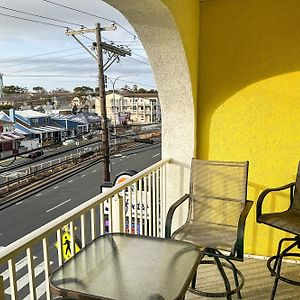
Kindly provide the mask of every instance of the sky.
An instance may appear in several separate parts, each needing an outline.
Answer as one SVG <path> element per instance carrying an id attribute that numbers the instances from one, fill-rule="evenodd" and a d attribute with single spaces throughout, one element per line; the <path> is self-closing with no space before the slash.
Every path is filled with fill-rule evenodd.
<path id="1" fill-rule="evenodd" d="M 143 47 L 134 30 L 125 18 L 117 10 L 100 0 L 28 0 L 24 1 L 16 0 L 1 0 L 0 5 L 0 71 L 3 75 L 4 86 L 15 85 L 28 88 L 31 92 L 33 87 L 40 86 L 49 91 L 61 88 L 72 91 L 75 86 L 88 86 L 93 88 L 97 87 L 97 62 L 72 36 L 65 35 L 65 28 L 76 30 L 80 29 L 80 25 L 93 29 L 98 21 L 102 27 L 111 26 L 110 20 L 116 22 L 117 30 L 102 32 L 103 42 L 112 42 L 116 45 L 123 45 L 131 48 L 132 56 L 121 57 L 119 63 L 115 63 L 104 73 L 111 79 L 107 81 L 107 89 L 111 89 L 114 81 L 116 90 L 126 85 L 131 87 L 135 84 L 146 89 L 155 89 L 156 85 L 150 65 Z M 85 46 L 90 48 L 95 38 L 94 32 L 83 35 L 76 35 Z M 84 12 L 89 14 L 78 13 L 78 10 Z"/>

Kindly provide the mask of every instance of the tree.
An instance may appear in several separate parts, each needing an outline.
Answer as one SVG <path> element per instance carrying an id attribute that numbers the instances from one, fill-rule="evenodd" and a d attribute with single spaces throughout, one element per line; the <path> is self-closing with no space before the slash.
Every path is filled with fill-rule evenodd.
<path id="1" fill-rule="evenodd" d="M 33 87 L 33 91 L 34 91 L 39 94 L 46 93 L 47 92 L 46 89 L 42 88 L 44 87 L 37 86 L 35 87 Z"/>
<path id="2" fill-rule="evenodd" d="M 12 85 L 8 86 L 4 86 L 2 90 L 2 91 L 5 95 L 12 94 L 23 94 L 28 92 L 28 89 L 26 88 L 21 87 Z"/>
<path id="3" fill-rule="evenodd" d="M 63 88 L 56 88 L 56 89 L 51 91 L 52 94 L 63 93 L 69 93 L 69 91 Z"/>
<path id="4" fill-rule="evenodd" d="M 94 92 L 94 89 L 90 87 L 84 86 L 80 86 L 82 87 L 75 87 L 73 91 L 75 91 L 73 92 L 81 95 L 84 95 Z"/>
<path id="5" fill-rule="evenodd" d="M 146 93 L 147 91 L 147 90 L 143 88 L 139 88 L 138 91 L 140 93 Z"/>
<path id="6" fill-rule="evenodd" d="M 120 89 L 123 91 L 129 91 L 130 89 L 130 87 L 126 84 L 127 85 L 123 85 L 125 86 Z"/>
<path id="7" fill-rule="evenodd" d="M 132 91 L 137 92 L 138 90 L 138 86 L 135 84 L 134 83 L 132 90 Z"/>

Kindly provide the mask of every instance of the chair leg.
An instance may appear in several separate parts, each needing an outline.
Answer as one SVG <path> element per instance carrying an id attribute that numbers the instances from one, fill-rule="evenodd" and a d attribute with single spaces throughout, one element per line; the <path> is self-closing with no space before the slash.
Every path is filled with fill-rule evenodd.
<path id="1" fill-rule="evenodd" d="M 191 285 L 192 288 L 195 289 L 196 285 L 197 269 L 192 280 Z"/>
<path id="2" fill-rule="evenodd" d="M 240 287 L 239 286 L 238 276 L 237 273 L 237 269 L 233 262 L 229 261 L 231 260 L 226 260 L 232 267 L 234 279 L 236 288 Z M 237 293 L 238 299 L 242 299 L 241 293 L 240 290 Z"/>
<path id="3" fill-rule="evenodd" d="M 281 255 L 275 260 L 274 264 L 274 268 L 275 268 L 275 263 L 276 265 L 277 270 L 276 268 L 276 270 L 274 269 L 274 271 L 278 274 L 276 275 L 280 275 L 281 268 L 282 262 L 282 257 Z M 271 297 L 270 299 L 273 300 L 275 298 L 275 294 L 277 289 L 279 278 L 280 277 L 276 276 L 274 281 L 272 290 Z"/>
<path id="4" fill-rule="evenodd" d="M 287 254 L 291 249 L 298 245 L 299 242 L 297 241 L 292 244 L 285 249 L 281 252 L 282 245 L 284 241 L 295 241 L 295 239 L 287 238 L 285 240 L 285 238 L 281 240 L 280 241 L 278 247 L 277 255 L 275 257 L 274 256 L 269 259 L 268 263 L 270 266 L 270 261 L 274 258 L 275 258 L 274 264 L 272 268 L 269 266 L 268 268 L 270 269 L 271 268 L 273 272 L 274 273 L 270 273 L 275 277 L 270 300 L 274 300 L 278 284 L 279 279 L 280 277 L 280 273 L 282 264 L 282 260 Z"/>
<path id="5" fill-rule="evenodd" d="M 224 281 L 227 294 L 227 298 L 228 300 L 232 300 L 231 293 L 231 289 L 230 284 L 228 278 L 220 261 L 218 257 L 214 256 L 214 259 L 217 265 L 221 275 L 222 275 L 223 281 Z"/>
<path id="6" fill-rule="evenodd" d="M 280 257 L 282 245 L 285 240 L 286 239 L 281 239 L 279 242 L 276 257 L 277 255 L 277 259 L 275 260 L 273 268 L 275 272 L 276 272 L 278 261 L 279 255 Z M 273 274 L 270 275 L 273 276 Z"/>

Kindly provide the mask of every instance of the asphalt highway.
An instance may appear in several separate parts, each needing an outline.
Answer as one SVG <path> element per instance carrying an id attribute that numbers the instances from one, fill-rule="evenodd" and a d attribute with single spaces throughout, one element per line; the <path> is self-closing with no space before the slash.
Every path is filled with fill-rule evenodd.
<path id="1" fill-rule="evenodd" d="M 15 204 L 0 211 L 0 248 L 5 246 L 31 232 L 43 225 L 99 194 L 100 186 L 103 182 L 103 172 L 102 163 L 96 165 L 62 181 Z M 138 152 L 133 150 L 121 155 L 111 156 L 112 178 L 117 174 L 128 169 L 132 169 L 140 171 L 153 164 L 161 159 L 160 145 L 148 145 L 143 151 Z"/>

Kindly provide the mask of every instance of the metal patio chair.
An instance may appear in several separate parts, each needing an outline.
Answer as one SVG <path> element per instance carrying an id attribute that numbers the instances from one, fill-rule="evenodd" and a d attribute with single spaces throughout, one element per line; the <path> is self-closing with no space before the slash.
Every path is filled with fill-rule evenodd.
<path id="1" fill-rule="evenodd" d="M 298 253 L 292 251 L 300 248 L 300 163 L 299 161 L 296 181 L 277 188 L 270 188 L 263 191 L 259 196 L 257 203 L 257 209 L 256 214 L 257 222 L 291 233 L 296 236 L 289 238 L 282 238 L 278 244 L 277 254 L 269 258 L 267 262 L 267 266 L 271 274 L 275 278 L 271 295 L 271 299 L 274 299 L 279 279 L 290 284 L 300 286 L 300 282 L 288 278 L 281 275 L 282 258 L 300 257 L 299 250 Z M 278 192 L 289 189 L 290 191 L 290 202 L 289 207 L 286 211 L 267 213 L 263 213 L 263 203 L 267 195 L 272 192 Z M 288 242 L 287 246 L 283 247 L 284 242 Z"/>
<path id="2" fill-rule="evenodd" d="M 206 292 L 196 288 L 196 272 L 189 291 L 197 295 L 209 297 L 227 297 L 227 299 L 232 299 L 232 294 L 236 294 L 241 298 L 240 290 L 242 289 L 244 282 L 244 278 L 242 274 L 235 266 L 232 260 L 243 261 L 244 247 L 244 230 L 246 218 L 254 202 L 246 200 L 248 172 L 248 162 L 230 162 L 208 161 L 192 159 L 191 168 L 190 193 L 185 195 L 171 206 L 167 214 L 166 227 L 166 238 L 172 238 L 191 242 L 196 245 L 202 250 L 203 258 L 199 264 L 211 264 L 216 265 L 224 281 L 226 291 L 222 292 Z M 171 234 L 172 220 L 174 212 L 178 206 L 189 199 L 189 208 L 187 220 L 185 224 Z M 235 288 L 231 288 L 228 277 L 224 268 L 231 269 L 233 272 Z M 197 269 L 200 271 L 201 267 Z"/>

